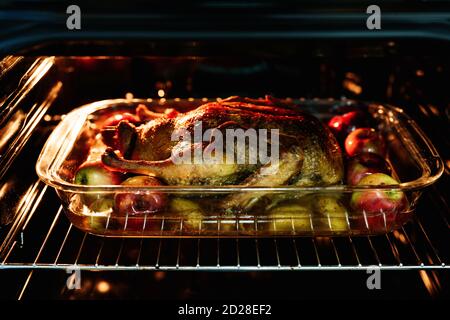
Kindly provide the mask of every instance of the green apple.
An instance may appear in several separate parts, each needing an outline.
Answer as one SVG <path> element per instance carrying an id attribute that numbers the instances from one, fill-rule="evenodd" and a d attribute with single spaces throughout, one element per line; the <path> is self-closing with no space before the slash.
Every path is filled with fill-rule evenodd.
<path id="1" fill-rule="evenodd" d="M 78 169 L 75 174 L 74 183 L 80 185 L 94 186 L 105 185 L 117 185 L 121 183 L 123 175 L 122 173 L 114 172 L 109 170 L 103 165 L 101 161 L 94 161 L 92 162 L 86 162 L 81 165 Z M 83 193 L 83 200 L 86 205 L 90 206 L 94 201 L 101 199 L 108 198 L 110 196 L 99 193 Z"/>
<path id="2" fill-rule="evenodd" d="M 203 219 L 203 212 L 200 206 L 197 202 L 188 199 L 177 197 L 171 199 L 169 207 L 169 212 L 184 220 L 183 221 L 183 228 L 188 228 L 186 229 L 197 231 L 195 230 L 200 230 Z"/>
<path id="3" fill-rule="evenodd" d="M 111 198 L 99 198 L 101 199 L 97 199 L 89 205 L 89 209 L 92 211 L 97 212 L 106 212 L 111 210 L 114 206 L 114 200 Z"/>
<path id="4" fill-rule="evenodd" d="M 311 219 L 311 212 L 309 208 L 301 203 L 299 203 L 292 201 L 287 201 L 280 204 L 275 207 L 268 212 L 268 219 L 271 223 L 271 229 L 276 232 L 285 233 L 297 233 L 308 232 L 312 230 Z"/>
<path id="5" fill-rule="evenodd" d="M 348 217 L 347 209 L 340 203 L 338 198 L 333 196 L 317 196 L 314 202 L 314 210 L 324 223 L 322 223 L 325 228 L 335 232 L 347 231 L 349 228 L 347 217 Z"/>
<path id="6" fill-rule="evenodd" d="M 123 174 L 108 170 L 102 163 L 101 161 L 95 161 L 93 162 L 86 162 L 81 165 L 78 169 L 75 175 L 74 183 L 82 185 L 116 185 L 121 183 Z"/>

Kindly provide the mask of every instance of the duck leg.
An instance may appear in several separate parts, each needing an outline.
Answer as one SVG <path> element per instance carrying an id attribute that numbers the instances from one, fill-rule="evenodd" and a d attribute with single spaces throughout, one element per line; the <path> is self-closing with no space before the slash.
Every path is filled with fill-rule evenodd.
<path id="1" fill-rule="evenodd" d="M 105 166 L 112 170 L 117 171 L 156 176 L 170 185 L 185 185 L 206 184 L 213 185 L 234 184 L 239 177 L 239 174 L 242 169 L 238 164 L 228 164 L 224 163 L 218 164 L 213 163 L 209 164 L 199 163 L 201 164 L 191 163 L 176 163 L 172 157 L 164 160 L 153 161 L 141 160 L 128 160 L 118 156 L 113 149 L 108 148 L 102 156 L 102 161 Z"/>

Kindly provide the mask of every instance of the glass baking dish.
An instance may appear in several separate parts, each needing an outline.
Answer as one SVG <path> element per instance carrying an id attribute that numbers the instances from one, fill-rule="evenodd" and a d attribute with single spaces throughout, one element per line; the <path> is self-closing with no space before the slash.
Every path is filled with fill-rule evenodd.
<path id="1" fill-rule="evenodd" d="M 401 109 L 391 106 L 345 100 L 324 100 L 286 99 L 290 103 L 294 103 L 326 123 L 341 108 L 353 107 L 366 109 L 377 129 L 385 139 L 387 147 L 387 160 L 393 168 L 393 175 L 401 184 L 388 186 L 349 186 L 342 184 L 324 187 L 301 187 L 291 186 L 269 187 L 248 187 L 240 185 L 222 186 L 149 186 L 111 185 L 87 186 L 72 183 L 75 170 L 85 161 L 99 131 L 94 123 L 114 112 L 133 112 L 138 104 L 145 104 L 149 109 L 161 112 L 168 107 L 183 111 L 190 110 L 212 99 L 198 99 L 148 100 L 140 99 L 120 99 L 99 101 L 78 108 L 70 112 L 55 129 L 44 146 L 36 166 L 39 177 L 47 184 L 54 187 L 62 202 L 63 208 L 72 224 L 82 230 L 96 235 L 119 237 L 237 237 L 371 235 L 386 233 L 402 226 L 411 218 L 423 189 L 437 180 L 443 171 L 443 163 L 430 141 L 416 124 Z M 370 191 L 403 193 L 408 204 L 396 212 L 370 214 L 352 209 L 349 203 L 352 193 Z M 165 210 L 154 213 L 136 215 L 116 213 L 113 200 L 116 194 L 136 194 L 150 191 L 165 194 L 169 200 Z M 234 213 L 219 208 L 220 200 L 234 194 L 240 194 L 250 197 L 263 197 L 276 194 L 286 199 L 273 206 L 257 206 L 246 212 Z M 106 200 L 99 206 L 88 206 L 83 201 L 83 197 L 92 196 Z"/>

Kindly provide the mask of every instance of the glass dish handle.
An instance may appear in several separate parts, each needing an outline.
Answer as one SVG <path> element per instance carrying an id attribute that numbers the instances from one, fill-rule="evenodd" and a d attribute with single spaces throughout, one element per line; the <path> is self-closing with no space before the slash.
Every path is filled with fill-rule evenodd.
<path id="1" fill-rule="evenodd" d="M 420 152 L 421 156 L 425 159 L 428 165 L 430 171 L 429 182 L 431 183 L 438 179 L 442 174 L 444 170 L 444 165 L 442 159 L 434 146 L 428 137 L 418 125 L 415 121 L 404 114 L 401 114 L 407 118 L 403 123 L 409 126 L 409 130 L 414 136 L 416 142 L 419 146 L 421 148 Z"/>

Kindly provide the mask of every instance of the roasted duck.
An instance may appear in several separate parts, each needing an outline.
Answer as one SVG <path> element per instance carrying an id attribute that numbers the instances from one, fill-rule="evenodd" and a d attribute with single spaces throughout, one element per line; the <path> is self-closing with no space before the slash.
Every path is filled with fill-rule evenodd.
<path id="1" fill-rule="evenodd" d="M 238 185 L 271 187 L 285 185 L 308 186 L 323 186 L 341 183 L 343 176 L 343 164 L 340 146 L 329 129 L 313 116 L 270 97 L 255 100 L 246 98 L 231 97 L 220 101 L 207 103 L 185 113 L 158 114 L 150 111 L 144 106 L 138 106 L 137 114 L 146 123 L 136 126 L 127 121 L 121 121 L 118 126 L 108 129 L 114 131 L 115 143 L 102 155 L 102 162 L 111 170 L 155 176 L 168 185 Z M 173 155 L 180 151 L 192 150 L 194 155 L 195 150 L 207 151 L 212 141 L 194 142 L 181 139 L 173 141 L 173 133 L 180 129 L 192 134 L 198 122 L 202 124 L 203 132 L 209 129 L 218 130 L 224 133 L 228 129 L 277 129 L 279 133 L 277 138 L 279 156 L 276 164 L 249 161 L 249 156 L 252 146 L 246 141 L 244 162 L 200 163 L 177 163 Z M 239 205 L 248 200 L 237 196 L 226 203 L 231 206 Z M 268 137 L 269 144 L 274 142 Z"/>

